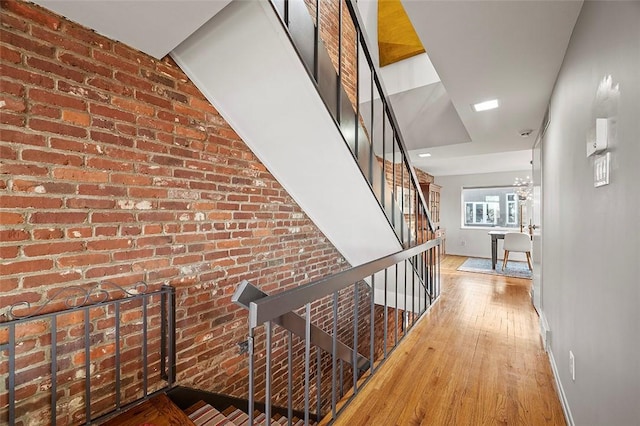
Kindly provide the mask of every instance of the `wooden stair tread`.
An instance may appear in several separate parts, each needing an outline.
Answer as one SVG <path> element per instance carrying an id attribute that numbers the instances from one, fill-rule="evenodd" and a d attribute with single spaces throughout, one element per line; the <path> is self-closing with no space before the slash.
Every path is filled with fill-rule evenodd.
<path id="1" fill-rule="evenodd" d="M 184 412 L 171 401 L 166 394 L 158 394 L 152 398 L 107 421 L 103 426 L 138 426 L 142 424 L 149 423 L 155 426 L 172 426 L 176 425 L 187 426 L 195 426 L 195 424 Z"/>
<path id="2" fill-rule="evenodd" d="M 187 410 L 189 410 L 195 406 L 199 407 L 188 416 L 192 419 L 196 426 L 225 426 L 229 424 L 229 422 L 226 417 L 216 409 L 210 405 L 206 403 L 199 403 L 201 402 L 195 404 Z"/>

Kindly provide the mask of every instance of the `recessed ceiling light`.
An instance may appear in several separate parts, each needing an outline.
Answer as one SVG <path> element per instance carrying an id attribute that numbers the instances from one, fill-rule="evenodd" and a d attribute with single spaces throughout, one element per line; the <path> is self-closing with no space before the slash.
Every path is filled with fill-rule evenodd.
<path id="1" fill-rule="evenodd" d="M 490 100 L 478 103 L 472 105 L 473 110 L 477 112 L 479 112 L 494 109 L 498 107 L 499 107 L 499 101 L 496 99 L 492 99 L 494 100 Z"/>
<path id="2" fill-rule="evenodd" d="M 418 154 L 418 157 L 424 158 L 429 157 L 431 157 L 431 154 L 429 153 L 420 153 L 422 154 Z"/>

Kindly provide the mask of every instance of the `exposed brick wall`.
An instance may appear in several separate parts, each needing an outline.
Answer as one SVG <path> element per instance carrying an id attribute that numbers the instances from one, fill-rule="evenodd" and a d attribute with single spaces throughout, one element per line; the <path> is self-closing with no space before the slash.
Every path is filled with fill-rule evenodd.
<path id="1" fill-rule="evenodd" d="M 356 34 L 355 27 L 349 15 L 345 0 L 309 0 L 304 0 L 315 26 L 316 24 L 316 3 L 319 1 L 320 7 L 319 13 L 320 17 L 320 37 L 329 55 L 337 74 L 340 67 L 342 74 L 342 85 L 355 111 L 358 74 L 356 47 Z M 339 11 L 341 1 L 342 3 L 343 20 L 341 30 L 342 39 L 339 38 Z"/>
<path id="2" fill-rule="evenodd" d="M 70 285 L 86 285 L 105 279 L 124 286 L 143 280 L 153 287 L 169 283 L 177 288 L 178 380 L 182 384 L 244 397 L 247 372 L 246 355 L 240 355 L 236 344 L 246 339 L 246 313 L 230 303 L 230 296 L 241 279 L 248 279 L 270 293 L 282 290 L 347 267 L 345 261 L 169 57 L 159 61 L 31 4 L 12 0 L 2 2 L 0 101 L 1 142 L 0 149 L 0 310 L 22 299 L 38 305 L 58 289 Z M 48 361 L 35 347 L 19 356 L 20 365 L 34 377 Z M 33 394 L 38 402 L 38 386 L 19 387 L 21 398 Z M 28 331 L 29 341 L 47 333 L 47 329 Z M 6 402 L 6 381 L 0 382 L 0 403 Z"/>

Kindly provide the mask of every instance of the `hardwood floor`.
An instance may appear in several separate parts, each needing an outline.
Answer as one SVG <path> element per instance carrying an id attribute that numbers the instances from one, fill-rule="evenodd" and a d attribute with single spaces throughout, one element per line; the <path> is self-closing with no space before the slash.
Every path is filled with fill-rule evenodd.
<path id="1" fill-rule="evenodd" d="M 336 421 L 336 425 L 520 425 L 565 425 L 564 415 L 554 386 L 551 369 L 539 336 L 537 315 L 531 304 L 529 293 L 530 280 L 455 271 L 466 257 L 448 256 L 442 260 L 442 298 L 417 325 L 376 375 L 360 392 L 357 398 Z"/>

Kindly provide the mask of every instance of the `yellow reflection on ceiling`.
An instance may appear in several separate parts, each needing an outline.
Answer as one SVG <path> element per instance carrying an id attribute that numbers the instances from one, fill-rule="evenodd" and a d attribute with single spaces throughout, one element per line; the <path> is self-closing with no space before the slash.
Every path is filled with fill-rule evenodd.
<path id="1" fill-rule="evenodd" d="M 417 34 L 402 5 L 400 0 L 378 0 L 378 41 L 380 65 L 382 67 L 425 52 L 425 50 Z"/>

